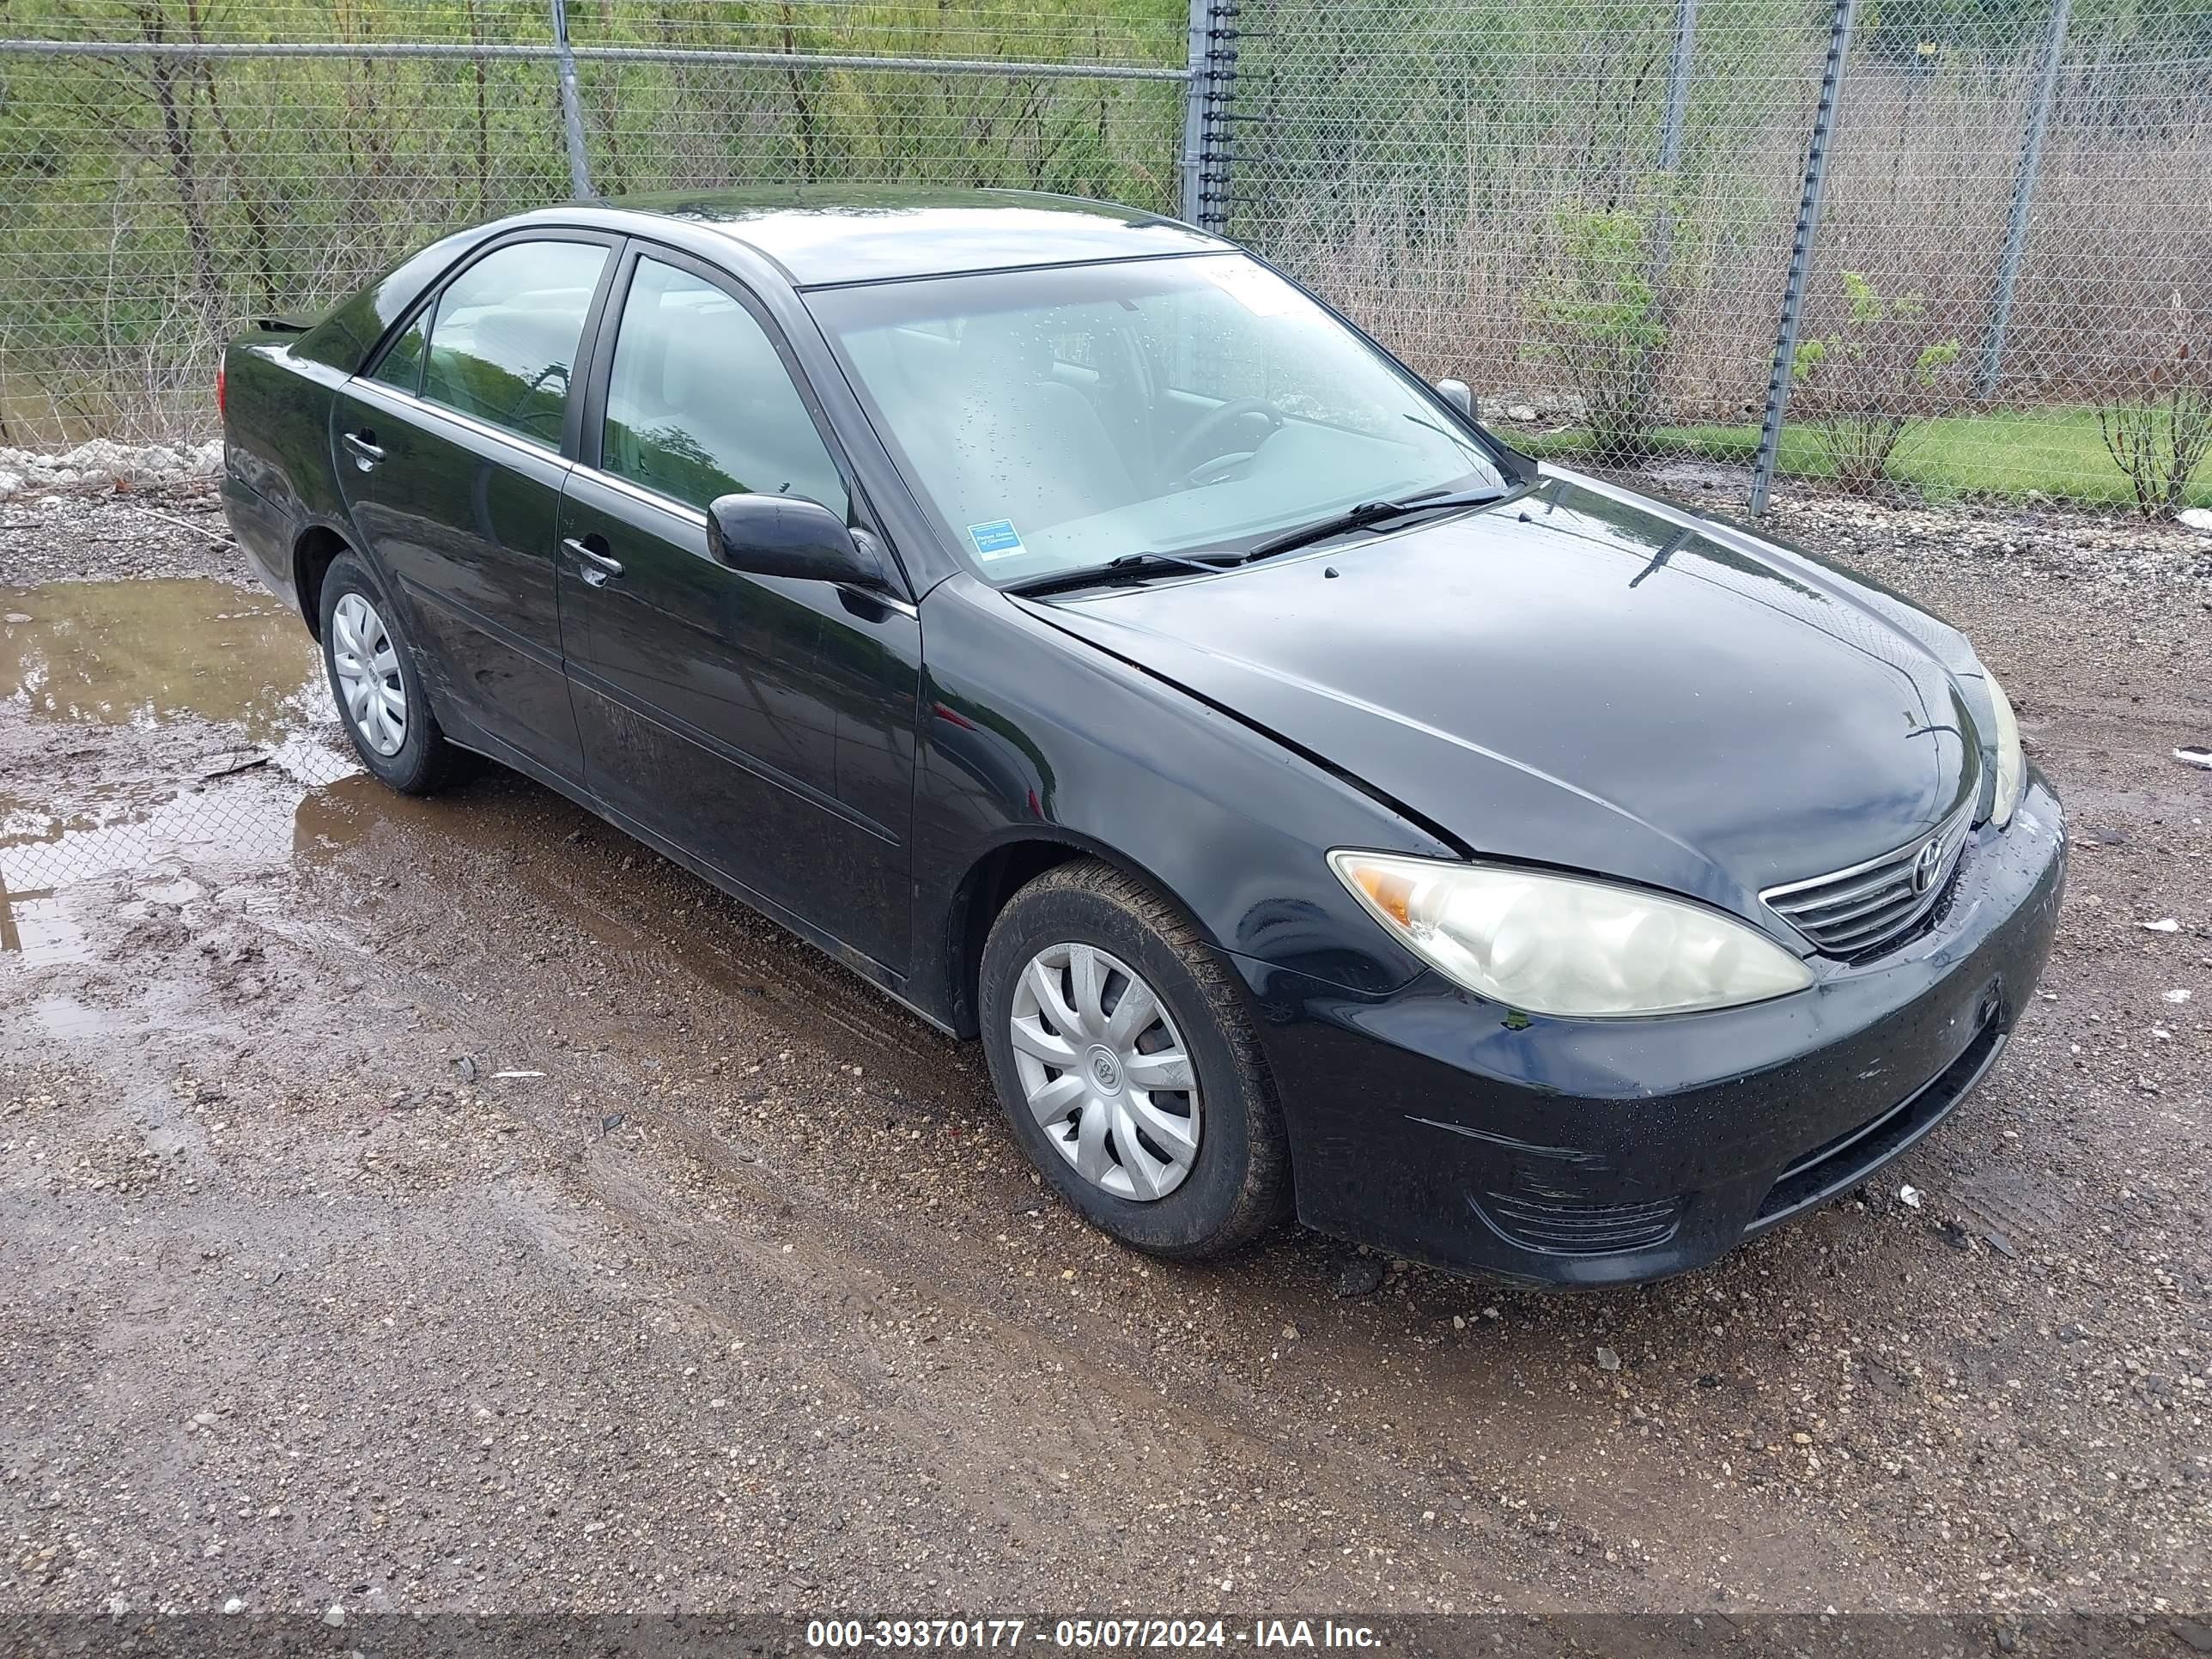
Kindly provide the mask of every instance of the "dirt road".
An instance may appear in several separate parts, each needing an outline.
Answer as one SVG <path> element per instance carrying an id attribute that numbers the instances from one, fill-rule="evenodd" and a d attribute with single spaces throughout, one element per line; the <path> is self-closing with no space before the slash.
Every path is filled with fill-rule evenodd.
<path id="1" fill-rule="evenodd" d="M 1638 1291 L 1551 1296 L 1405 1268 L 1296 1231 L 1227 1267 L 1162 1267 L 1108 1246 L 1041 1191 L 1000 1127 L 975 1053 L 931 1033 L 811 951 L 550 793 L 496 771 L 433 804 L 388 796 L 346 761 L 305 635 L 246 575 L 201 495 L 0 507 L 0 1608 L 794 1610 L 1899 1609 L 2201 1611 L 2212 1602 L 2212 779 L 2168 752 L 2212 736 L 2212 560 L 2116 524 L 1796 508 L 1784 525 L 1941 609 L 1974 632 L 2073 813 L 2075 869 L 2045 995 L 1990 1084 L 1879 1187 L 1758 1242 L 1714 1269 Z"/>

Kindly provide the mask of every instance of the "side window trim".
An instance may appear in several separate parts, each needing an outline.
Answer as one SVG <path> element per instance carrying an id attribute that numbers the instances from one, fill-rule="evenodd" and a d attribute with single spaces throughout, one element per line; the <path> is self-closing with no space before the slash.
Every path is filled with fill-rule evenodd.
<path id="1" fill-rule="evenodd" d="M 507 246 L 530 242 L 568 242 L 600 246 L 609 252 L 581 326 L 577 353 L 578 363 L 592 365 L 590 386 L 597 384 L 599 364 L 595 353 L 617 270 L 627 273 L 629 238 L 617 233 L 562 226 L 523 227 L 477 246 L 441 276 L 390 331 L 352 379 L 371 382 L 448 414 L 459 413 L 422 396 L 438 309 L 448 288 L 480 262 Z M 419 319 L 424 324 L 423 349 L 411 389 L 374 380 L 377 369 Z M 576 461 L 586 398 L 571 395 L 565 400 L 563 435 L 557 451 L 565 460 Z M 541 453 L 548 447 L 522 434 L 506 434 Z"/>
<path id="2" fill-rule="evenodd" d="M 678 249 L 633 237 L 627 241 L 617 280 L 612 283 L 594 320 L 596 331 L 582 410 L 582 426 L 574 458 L 578 463 L 685 511 L 697 511 L 675 497 L 610 472 L 604 463 L 603 443 L 613 359 L 623 311 L 640 261 L 648 259 L 708 283 L 728 295 L 759 327 L 791 383 L 846 491 L 848 517 L 858 526 L 875 534 L 875 520 L 856 470 L 777 320 L 748 286 L 726 271 Z"/>

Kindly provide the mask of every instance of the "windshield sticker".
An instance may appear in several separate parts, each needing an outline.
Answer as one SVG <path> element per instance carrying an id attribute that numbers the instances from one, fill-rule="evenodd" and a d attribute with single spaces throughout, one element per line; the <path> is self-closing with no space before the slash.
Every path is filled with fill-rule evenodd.
<path id="1" fill-rule="evenodd" d="M 1264 318 L 1285 314 L 1297 309 L 1302 296 L 1289 283 L 1261 266 L 1236 261 L 1208 262 L 1206 274 L 1212 282 L 1255 315 Z"/>
<path id="2" fill-rule="evenodd" d="M 988 561 L 1021 556 L 1026 550 L 1011 520 L 1001 520 L 968 526 L 967 532 L 979 557 Z"/>

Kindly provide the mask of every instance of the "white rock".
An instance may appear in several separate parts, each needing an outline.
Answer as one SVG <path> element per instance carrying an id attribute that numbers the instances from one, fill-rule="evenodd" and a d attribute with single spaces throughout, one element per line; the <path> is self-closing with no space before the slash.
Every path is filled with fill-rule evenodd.
<path id="1" fill-rule="evenodd" d="M 2144 922 L 2137 924 L 2145 930 L 2162 933 L 2172 933 L 2179 931 L 2179 924 L 2174 917 L 2165 917 L 2154 921 Z"/>
<path id="2" fill-rule="evenodd" d="M 333 1628 L 343 1627 L 347 1621 L 347 1614 L 342 1605 L 334 1603 L 328 1607 L 321 1616 L 323 1624 Z"/>
<path id="3" fill-rule="evenodd" d="M 1899 1190 L 1899 1198 L 1907 1207 L 1917 1210 L 1922 1206 L 1922 1195 L 1918 1189 L 1909 1184 L 1903 1184 Z"/>
<path id="4" fill-rule="evenodd" d="M 2175 988 L 2164 992 L 2164 1000 L 2172 1004 L 2179 1005 L 2190 1001 L 2192 993 L 2188 988 Z"/>
<path id="5" fill-rule="evenodd" d="M 198 444 L 172 445 L 161 443 L 131 445 L 101 438 L 93 439 L 57 453 L 0 447 L 0 499 L 31 485 L 46 487 L 123 483 L 136 483 L 220 473 L 225 449 L 220 438 Z"/>
<path id="6" fill-rule="evenodd" d="M 105 439 L 95 439 L 84 442 L 58 459 L 64 465 L 76 471 L 82 483 L 107 483 L 120 479 L 133 479 L 146 475 L 143 451 Z"/>
<path id="7" fill-rule="evenodd" d="M 246 1604 L 242 1597 L 233 1595 L 226 1600 L 222 1605 L 222 1612 L 228 1615 L 234 1615 L 245 1611 Z"/>
<path id="8" fill-rule="evenodd" d="M 2198 507 L 2184 509 L 2177 514 L 2179 523 L 2191 529 L 2212 533 L 2212 509 Z"/>

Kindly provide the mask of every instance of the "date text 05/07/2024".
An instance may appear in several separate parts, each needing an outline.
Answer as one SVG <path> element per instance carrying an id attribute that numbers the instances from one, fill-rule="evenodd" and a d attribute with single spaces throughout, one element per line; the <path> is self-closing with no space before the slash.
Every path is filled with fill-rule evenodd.
<path id="1" fill-rule="evenodd" d="M 1321 1620 L 1268 1618 L 1242 1624 L 1215 1619 L 1073 1618 L 1061 1619 L 975 1617 L 902 1620 L 827 1619 L 808 1621 L 805 1644 L 816 1651 L 974 1650 L 1010 1649 L 1030 1645 L 1070 1650 L 1178 1650 L 1246 1647 L 1260 1650 L 1368 1650 L 1382 1646 L 1382 1635 L 1370 1626 Z"/>

